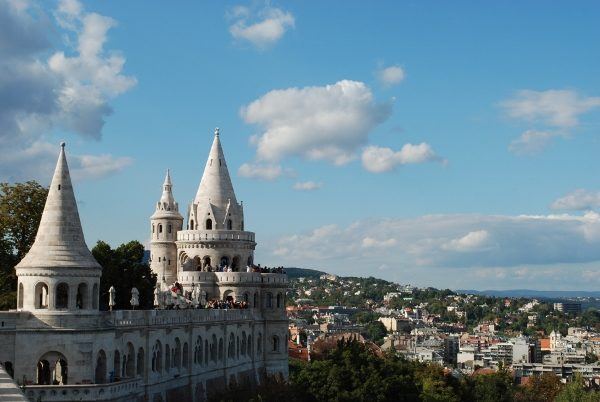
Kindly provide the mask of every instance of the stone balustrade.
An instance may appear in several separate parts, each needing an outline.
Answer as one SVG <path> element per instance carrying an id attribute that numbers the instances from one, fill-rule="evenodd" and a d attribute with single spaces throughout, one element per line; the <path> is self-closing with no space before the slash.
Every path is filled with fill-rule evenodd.
<path id="1" fill-rule="evenodd" d="M 58 402 L 67 401 L 92 401 L 113 400 L 130 397 L 132 400 L 136 400 L 138 394 L 144 392 L 144 386 L 142 378 L 134 378 L 117 382 L 104 384 L 82 384 L 53 386 L 51 385 L 27 385 L 23 391 L 30 401 Z"/>
<path id="2" fill-rule="evenodd" d="M 251 242 L 255 242 L 255 235 L 253 232 L 232 230 L 182 230 L 177 232 L 177 241 L 185 242 L 186 241 L 230 241 Z"/>

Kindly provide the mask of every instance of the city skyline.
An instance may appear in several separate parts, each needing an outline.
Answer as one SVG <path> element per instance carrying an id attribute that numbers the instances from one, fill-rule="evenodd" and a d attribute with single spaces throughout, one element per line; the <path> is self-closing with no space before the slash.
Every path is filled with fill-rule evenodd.
<path id="1" fill-rule="evenodd" d="M 257 234 L 256 263 L 312 268 L 343 275 L 373 276 L 414 285 L 471 289 L 528 288 L 566 290 L 596 290 L 600 284 L 600 186 L 596 180 L 600 99 L 597 52 L 592 51 L 600 33 L 595 20 L 599 7 L 593 3 L 479 5 L 466 2 L 432 6 L 426 3 L 386 3 L 374 10 L 355 3 L 304 4 L 261 2 L 235 3 L 183 3 L 168 9 L 158 2 L 102 3 L 67 1 L 42 3 L 4 1 L 0 8 L 1 68 L 6 81 L 0 88 L 0 101 L 7 105 L 0 114 L 1 181 L 37 180 L 47 186 L 61 141 L 66 139 L 87 246 L 91 247 L 100 239 L 115 245 L 134 239 L 149 244 L 149 218 L 159 197 L 166 169 L 171 169 L 174 196 L 184 214 L 198 187 L 215 127 L 220 127 L 223 146 L 238 200 L 244 200 L 246 227 Z"/>

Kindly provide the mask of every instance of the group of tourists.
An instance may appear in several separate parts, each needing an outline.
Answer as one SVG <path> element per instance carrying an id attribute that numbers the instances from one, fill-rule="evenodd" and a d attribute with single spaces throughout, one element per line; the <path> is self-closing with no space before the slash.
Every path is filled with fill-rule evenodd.
<path id="1" fill-rule="evenodd" d="M 245 309 L 249 308 L 249 304 L 245 301 L 235 301 L 230 298 L 228 300 L 212 299 L 207 302 L 205 308 L 214 309 Z"/>

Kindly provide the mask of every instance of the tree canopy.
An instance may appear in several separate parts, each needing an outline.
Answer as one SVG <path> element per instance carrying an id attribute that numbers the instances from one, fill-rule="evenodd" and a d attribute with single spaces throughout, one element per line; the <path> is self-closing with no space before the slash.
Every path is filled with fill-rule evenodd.
<path id="1" fill-rule="evenodd" d="M 136 287 L 139 292 L 139 309 L 148 309 L 153 308 L 153 290 L 156 283 L 156 276 L 151 270 L 148 264 L 143 262 L 144 254 L 144 247 L 139 241 L 131 241 L 113 249 L 105 242 L 99 241 L 92 250 L 92 254 L 102 267 L 102 274 L 100 286 L 100 307 L 103 311 L 108 309 L 108 292 L 110 287 L 114 285 L 116 292 L 116 304 L 115 309 L 130 309 L 131 288 Z"/>
<path id="2" fill-rule="evenodd" d="M 33 180 L 28 182 L 11 184 L 7 183 L 0 183 L 0 311 L 16 307 L 16 301 L 17 279 L 15 271 L 15 267 L 26 254 L 34 242 L 37 231 L 48 193 L 48 189 Z"/>

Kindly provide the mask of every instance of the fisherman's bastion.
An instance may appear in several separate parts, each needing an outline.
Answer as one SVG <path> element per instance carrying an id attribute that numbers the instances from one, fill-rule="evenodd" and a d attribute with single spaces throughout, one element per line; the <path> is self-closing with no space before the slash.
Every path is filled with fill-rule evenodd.
<path id="1" fill-rule="evenodd" d="M 201 401 L 233 384 L 253 386 L 268 376 L 288 378 L 288 322 L 285 312 L 286 275 L 282 271 L 266 272 L 254 266 L 255 234 L 245 230 L 243 204 L 236 199 L 217 129 L 196 196 L 188 207 L 186 225 L 172 193 L 172 181 L 168 171 L 162 189 L 162 194 L 150 219 L 150 267 L 157 276 L 153 310 L 136 310 L 137 294 L 115 295 L 114 288 L 109 291 L 110 306 L 116 298 L 131 298 L 131 310 L 99 311 L 99 289 L 102 270 L 85 243 L 63 142 L 34 244 L 16 268 L 18 279 L 17 310 L 0 313 L 0 361 L 6 370 L 0 381 L 0 400 L 61 401 Z M 6 373 L 10 373 L 20 386 L 22 394 Z M 218 303 L 221 308 L 207 308 L 210 303 Z"/>

